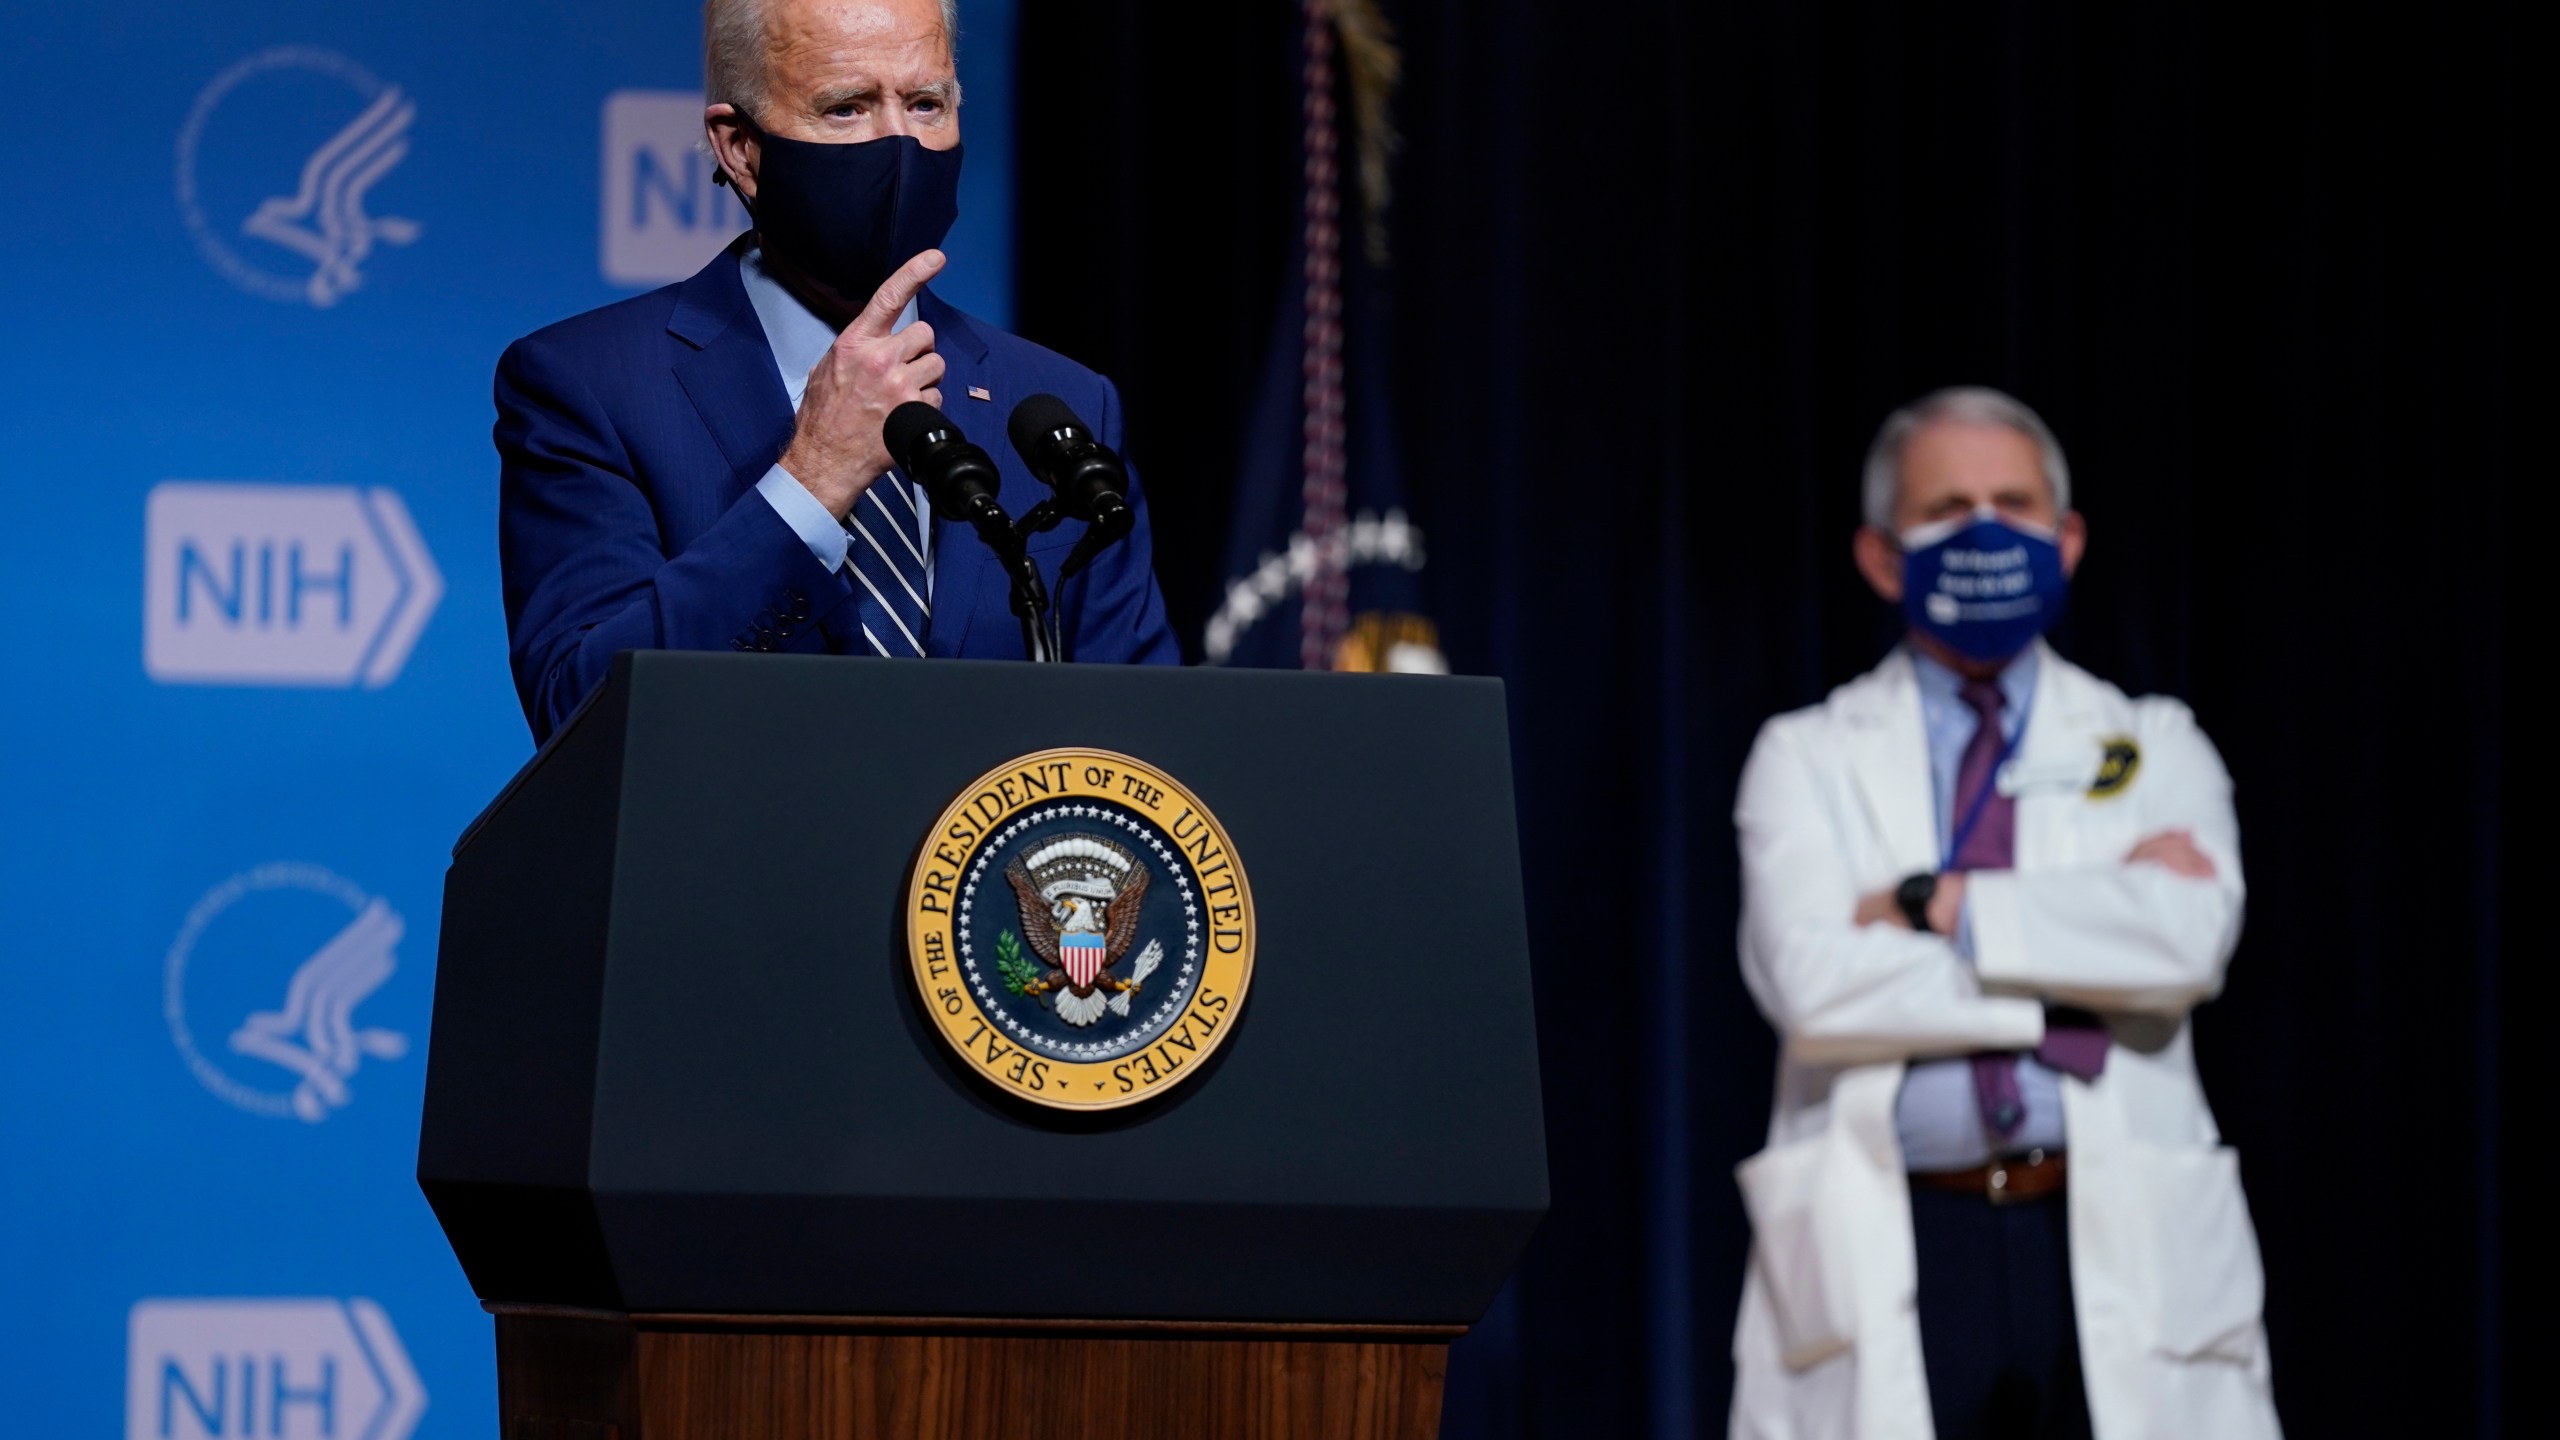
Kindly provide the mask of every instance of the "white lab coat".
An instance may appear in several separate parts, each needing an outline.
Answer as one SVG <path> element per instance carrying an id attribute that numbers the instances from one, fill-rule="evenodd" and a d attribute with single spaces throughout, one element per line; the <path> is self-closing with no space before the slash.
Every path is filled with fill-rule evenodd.
<path id="1" fill-rule="evenodd" d="M 1938 864 L 1939 844 L 1920 698 L 1911 660 L 1901 651 L 1815 706 L 1768 722 L 1741 779 L 1736 815 L 1745 884 L 1740 949 L 1746 984 L 1783 1041 L 1768 1147 L 1737 1170 L 1756 1235 L 1734 1341 L 1738 1380 L 1730 1428 L 1735 1440 L 1931 1440 L 1933 1429 L 1920 1350 L 1910 1205 L 1893 1112 L 1907 1059 L 2037 1045 L 2046 998 L 2100 1012 L 2115 1042 L 2095 1082 L 2062 1077 L 2069 1150 L 2068 1224 L 2080 1351 L 2096 1440 L 2252 1440 L 2278 1436 L 2261 1317 L 2263 1272 L 2232 1149 L 2222 1145 L 2192 1060 L 2188 1010 L 2217 993 L 2240 930 L 2244 891 L 2228 774 L 2185 705 L 2164 698 L 2133 699 L 2045 649 L 2027 729 L 2003 781 L 2016 796 L 2015 870 L 1969 878 L 1974 964 L 1936 935 L 1851 923 L 1859 898 Z M 2143 837 L 2184 827 L 2219 870 L 2209 882 L 2122 860 Z M 2140 747 L 2132 782 L 2110 796 L 2092 795 L 2105 742 L 2122 737 Z"/>

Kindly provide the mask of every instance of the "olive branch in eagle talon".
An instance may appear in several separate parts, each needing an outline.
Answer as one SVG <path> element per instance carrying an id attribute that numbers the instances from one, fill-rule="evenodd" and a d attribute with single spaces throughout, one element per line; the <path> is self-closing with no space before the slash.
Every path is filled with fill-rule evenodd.
<path id="1" fill-rule="evenodd" d="M 1099 836 L 1075 835 L 1045 841 L 1015 859 L 1004 872 L 1017 897 L 1025 940 L 1045 968 L 1005 948 L 1009 930 L 998 940 L 998 967 L 1008 989 L 1040 999 L 1072 1026 L 1093 1025 L 1106 1010 L 1125 1017 L 1130 1013 L 1131 998 L 1163 958 L 1161 942 L 1149 942 L 1126 980 L 1112 973 L 1135 942 L 1150 874 L 1126 848 Z M 1086 983 L 1079 984 L 1061 955 L 1062 935 L 1101 935 L 1104 956 Z"/>
<path id="2" fill-rule="evenodd" d="M 1042 978 L 1040 969 L 1024 957 L 1020 940 L 1011 929 L 1000 932 L 996 945 L 996 959 L 999 979 L 1009 993 L 1034 997 L 1046 1008 L 1048 1002 L 1042 997 L 1051 986 Z"/>

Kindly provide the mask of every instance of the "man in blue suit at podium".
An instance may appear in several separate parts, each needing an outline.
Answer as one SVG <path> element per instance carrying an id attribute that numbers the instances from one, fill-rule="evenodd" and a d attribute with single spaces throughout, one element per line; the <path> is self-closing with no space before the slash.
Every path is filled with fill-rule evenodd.
<path id="1" fill-rule="evenodd" d="M 894 467 L 881 433 L 888 413 L 909 400 L 935 404 L 999 460 L 1006 510 L 1019 516 L 1048 493 L 1001 438 L 1013 404 L 1042 391 L 1063 398 L 1110 448 L 1121 448 L 1121 401 L 1108 379 L 943 304 L 926 287 L 945 262 L 938 246 L 956 216 L 960 147 L 956 0 L 710 0 L 705 11 L 708 139 L 722 176 L 746 203 L 757 225 L 688 281 L 549 326 L 509 347 L 496 374 L 502 568 L 514 679 L 536 739 L 546 738 L 600 682 L 616 652 L 644 648 L 733 649 L 910 657 L 1020 658 L 1021 641 L 1002 567 L 966 526 L 937 522 L 919 488 Z M 1179 657 L 1151 567 L 1151 527 L 1133 475 L 1134 531 L 1061 589 L 1056 565 L 1084 528 L 1072 520 L 1031 543 L 1052 590 L 1068 656 L 1081 661 L 1174 663 Z"/>

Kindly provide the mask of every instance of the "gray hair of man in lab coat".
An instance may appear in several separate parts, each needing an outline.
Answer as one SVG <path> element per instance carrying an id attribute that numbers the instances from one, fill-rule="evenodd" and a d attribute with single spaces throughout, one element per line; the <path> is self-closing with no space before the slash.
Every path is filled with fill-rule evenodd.
<path id="1" fill-rule="evenodd" d="M 1868 451 L 1863 474 L 1863 515 L 1867 523 L 1890 534 L 1894 531 L 1893 517 L 1899 495 L 1901 454 L 1907 440 L 1925 424 L 1942 421 L 2006 426 L 2027 436 L 2037 445 L 2043 473 L 2053 494 L 2057 513 L 2071 510 L 2070 476 L 2066 459 L 2052 431 L 2030 407 L 2006 393 L 1988 387 L 1960 386 L 1943 388 L 1892 412 L 1884 421 Z"/>

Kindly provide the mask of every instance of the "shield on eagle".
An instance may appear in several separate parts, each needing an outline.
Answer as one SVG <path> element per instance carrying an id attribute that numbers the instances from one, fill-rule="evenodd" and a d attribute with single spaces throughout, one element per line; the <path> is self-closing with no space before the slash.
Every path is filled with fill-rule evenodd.
<path id="1" fill-rule="evenodd" d="M 1090 988 L 1107 961 L 1108 943 L 1102 935 L 1091 933 L 1060 935 L 1060 956 L 1062 966 L 1075 988 Z"/>

